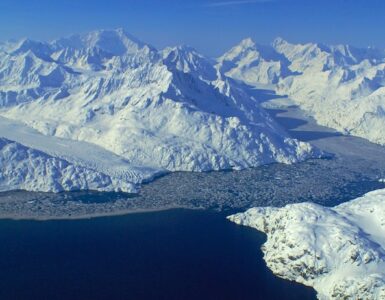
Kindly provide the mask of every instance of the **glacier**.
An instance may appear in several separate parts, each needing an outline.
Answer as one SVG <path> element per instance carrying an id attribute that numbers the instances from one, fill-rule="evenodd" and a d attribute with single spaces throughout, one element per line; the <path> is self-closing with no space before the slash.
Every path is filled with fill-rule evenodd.
<path id="1" fill-rule="evenodd" d="M 43 42 L 26 39 L 15 42 L 8 42 L 0 44 L 0 111 L 1 121 L 0 136 L 16 143 L 68 161 L 68 157 L 74 156 L 71 163 L 113 176 L 134 187 L 127 190 L 136 191 L 141 182 L 151 180 L 158 174 L 176 171 L 202 171 L 246 168 L 274 162 L 292 163 L 323 156 L 321 152 L 311 145 L 291 137 L 263 108 L 265 98 L 259 91 L 267 89 L 281 97 L 287 97 L 321 125 L 333 128 L 345 134 L 359 136 L 381 145 L 385 145 L 385 118 L 384 81 L 385 52 L 374 48 L 361 49 L 346 45 L 331 46 L 314 43 L 292 44 L 278 37 L 271 45 L 258 45 L 248 37 L 217 59 L 208 58 L 189 46 L 168 47 L 160 50 L 135 38 L 122 29 L 110 30 L 99 30 L 58 39 L 50 42 Z M 124 161 L 119 172 L 106 170 L 106 156 Z M 55 142 L 49 142 L 49 138 L 60 139 L 57 144 L 70 143 L 78 151 L 66 155 L 63 147 L 56 149 Z M 95 156 L 87 160 L 75 144 L 86 145 L 87 153 L 105 151 L 103 155 Z M 10 123 L 18 125 L 19 131 L 8 130 Z M 33 128 L 33 138 L 28 137 Z"/>
<path id="2" fill-rule="evenodd" d="M 8 42 L 0 46 L 0 115 L 8 122 L 18 122 L 26 128 L 15 132 L 3 128 L 1 136 L 20 144 L 46 153 L 43 145 L 28 138 L 29 129 L 35 129 L 34 137 L 46 143 L 47 139 L 37 136 L 52 137 L 67 141 L 86 143 L 88 148 L 103 149 L 112 156 L 117 156 L 124 160 L 127 173 L 136 174 L 127 176 L 120 174 L 111 176 L 125 180 L 128 185 L 135 186 L 159 173 L 174 171 L 203 171 L 227 169 L 240 169 L 273 162 L 294 163 L 312 157 L 320 157 L 321 153 L 309 144 L 292 138 L 265 112 L 256 99 L 252 97 L 236 82 L 221 72 L 212 60 L 206 58 L 190 47 L 184 46 L 164 49 L 160 51 L 128 34 L 123 29 L 111 30 L 100 30 L 59 39 L 49 42 L 40 42 L 27 39 L 16 42 Z M 47 154 L 55 157 L 56 148 L 51 142 Z M 95 157 L 93 171 L 105 172 L 98 167 L 99 158 Z M 59 158 L 67 157 L 61 148 Z M 79 150 L 75 156 L 86 157 Z M 73 159 L 72 164 L 78 165 L 79 159 Z M 29 184 L 19 185 L 25 189 Z M 82 146 L 73 146 L 78 150 Z"/>
<path id="3" fill-rule="evenodd" d="M 0 162 L 1 166 L 0 181 L 0 191 L 15 190 L 21 189 L 30 191 L 55 192 L 78 190 L 120 191 L 129 192 L 135 191 L 135 185 L 120 178 L 111 176 L 90 168 L 84 167 L 78 164 L 74 164 L 67 161 L 32 148 L 29 148 L 18 143 L 4 138 L 0 138 Z"/>
<path id="4" fill-rule="evenodd" d="M 326 207 L 312 203 L 291 204 L 281 208 L 271 207 L 257 207 L 228 217 L 229 220 L 238 224 L 254 228 L 267 234 L 267 240 L 262 249 L 267 265 L 277 276 L 314 287 L 318 294 L 318 299 L 385 299 L 385 189 L 370 192 L 361 197 L 334 207 Z"/>

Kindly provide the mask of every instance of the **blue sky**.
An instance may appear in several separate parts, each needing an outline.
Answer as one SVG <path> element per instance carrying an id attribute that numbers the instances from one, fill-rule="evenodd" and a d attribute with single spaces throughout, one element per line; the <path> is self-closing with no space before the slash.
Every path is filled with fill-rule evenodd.
<path id="1" fill-rule="evenodd" d="M 359 46 L 375 46 L 385 48 L 385 0 L 198 0 L 192 1 L 180 0 L 22 0 L 0 0 L 0 40 L 25 37 L 44 40 L 67 35 L 76 32 L 84 32 L 95 29 L 124 27 L 128 32 L 159 48 L 169 45 L 188 44 L 211 56 L 220 54 L 245 37 L 250 37 L 262 44 L 270 43 L 275 37 L 279 36 L 294 42 L 314 41 L 332 44 L 341 43 L 348 43 Z"/>

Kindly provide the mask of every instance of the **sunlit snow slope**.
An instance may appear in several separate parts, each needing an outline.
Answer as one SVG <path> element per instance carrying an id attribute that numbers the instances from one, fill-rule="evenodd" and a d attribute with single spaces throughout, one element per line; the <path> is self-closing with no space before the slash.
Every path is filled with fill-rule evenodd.
<path id="1" fill-rule="evenodd" d="M 249 39 L 245 40 L 218 59 L 217 68 L 224 71 L 229 77 L 258 88 L 262 85 L 267 85 L 281 95 L 287 95 L 304 110 L 322 125 L 334 128 L 344 133 L 362 137 L 379 144 L 385 144 L 385 51 L 370 48 L 360 49 L 347 45 L 329 46 L 315 43 L 301 44 L 292 44 L 278 37 L 271 46 L 259 46 Z"/>
<path id="2" fill-rule="evenodd" d="M 282 208 L 267 207 L 263 208 L 252 208 L 245 212 L 233 215 L 227 218 L 238 224 L 252 227 L 267 234 L 268 238 L 262 249 L 264 253 L 264 259 L 271 270 L 278 276 L 314 287 L 318 291 L 318 299 L 385 299 L 385 190 L 378 190 L 366 194 L 362 197 L 332 208 L 325 207 L 311 203 L 292 204 Z"/>
<path id="3" fill-rule="evenodd" d="M 157 172 L 182 170 L 191 171 L 200 171 L 250 167 L 272 162 L 293 163 L 318 154 L 310 145 L 291 138 L 260 107 L 258 103 L 217 69 L 212 62 L 189 47 L 175 47 L 159 51 L 129 35 L 123 29 L 97 31 L 56 40 L 48 43 L 29 40 L 3 44 L 0 48 L 0 115 L 8 119 L 17 120 L 47 136 L 53 136 L 66 140 L 81 141 L 91 145 L 96 145 L 125 160 L 127 167 L 135 167 L 135 179 L 127 178 L 128 182 L 136 184 L 142 180 L 150 178 Z M 7 139 L 44 151 L 37 146 L 27 144 L 31 140 L 25 135 L 7 133 Z M 49 153 L 55 152 L 51 147 Z"/>

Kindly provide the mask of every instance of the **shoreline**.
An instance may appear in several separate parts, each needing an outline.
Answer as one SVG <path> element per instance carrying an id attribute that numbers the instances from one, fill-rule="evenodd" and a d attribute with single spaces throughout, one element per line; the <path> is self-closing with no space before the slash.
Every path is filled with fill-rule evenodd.
<path id="1" fill-rule="evenodd" d="M 385 159 L 378 159 L 385 154 L 385 147 L 379 146 L 359 138 L 337 134 L 331 129 L 318 125 L 297 108 L 272 105 L 269 112 L 293 137 L 309 141 L 321 150 L 337 154 L 332 159 L 310 159 L 304 162 L 292 164 L 269 164 L 243 170 L 230 171 L 226 170 L 206 172 L 173 172 L 153 177 L 154 181 L 143 183 L 139 194 L 106 193 L 89 191 L 57 194 L 21 191 L 6 191 L 0 194 L 0 219 L 45 221 L 54 220 L 76 220 L 154 212 L 175 209 L 202 209 L 243 211 L 256 206 L 273 206 L 280 207 L 290 203 L 305 202 L 309 201 L 326 206 L 334 206 L 358 197 L 372 190 L 384 188 L 385 182 L 378 179 L 384 178 Z"/>
<path id="2" fill-rule="evenodd" d="M 61 221 L 84 220 L 89 220 L 99 218 L 117 217 L 122 216 L 134 214 L 144 214 L 158 212 L 181 209 L 184 210 L 201 210 L 204 208 L 194 208 L 190 207 L 176 206 L 172 207 L 155 208 L 147 209 L 128 210 L 124 210 L 115 212 L 107 213 L 102 213 L 88 214 L 76 216 L 63 216 L 41 217 L 19 216 L 2 216 L 0 212 L 0 222 L 5 220 L 14 221 L 35 221 L 39 222 L 50 221 Z"/>
<path id="3" fill-rule="evenodd" d="M 385 243 L 384 235 L 385 225 L 383 221 L 384 209 L 385 189 L 378 189 L 370 192 L 360 197 L 334 207 L 325 207 L 311 203 L 304 203 L 277 208 L 273 207 L 255 207 L 244 212 L 231 215 L 226 218 L 238 225 L 252 228 L 266 235 L 267 238 L 261 249 L 264 254 L 264 261 L 271 271 L 277 276 L 316 289 L 319 299 L 369 299 L 369 295 L 376 299 L 384 299 L 385 293 L 384 251 Z M 350 274 L 346 276 L 347 269 Z"/>

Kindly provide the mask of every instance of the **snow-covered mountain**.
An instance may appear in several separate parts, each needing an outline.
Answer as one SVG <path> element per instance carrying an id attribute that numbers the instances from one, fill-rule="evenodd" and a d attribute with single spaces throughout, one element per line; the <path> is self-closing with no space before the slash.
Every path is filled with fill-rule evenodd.
<path id="1" fill-rule="evenodd" d="M 378 190 L 369 193 L 359 198 L 332 208 L 324 207 L 311 203 L 292 204 L 282 208 L 253 208 L 243 213 L 233 215 L 227 218 L 238 224 L 252 227 L 267 234 L 268 240 L 263 246 L 264 258 L 269 268 L 280 277 L 314 287 L 318 293 L 318 299 L 385 299 L 385 190 Z"/>
<path id="2" fill-rule="evenodd" d="M 249 38 L 243 40 L 237 45 L 231 49 L 217 60 L 216 68 L 222 73 L 229 77 L 243 82 L 247 84 L 257 86 L 261 84 L 276 84 L 281 79 L 293 74 L 288 68 L 289 62 L 286 57 L 278 52 L 272 46 L 262 46 L 256 44 Z"/>
<path id="3" fill-rule="evenodd" d="M 276 49 L 291 59 L 293 68 L 302 74 L 284 79 L 278 84 L 277 91 L 281 94 L 287 94 L 305 110 L 309 112 L 320 124 L 332 127 L 342 132 L 366 138 L 376 143 L 385 144 L 385 135 L 383 129 L 385 125 L 385 91 L 384 87 L 385 81 L 385 53 L 371 49 L 357 49 L 347 46 L 326 47 L 315 44 L 300 45 L 294 46 L 288 43 L 283 42 Z M 298 54 L 293 55 L 294 51 Z"/>
<path id="4" fill-rule="evenodd" d="M 192 75 L 208 83 L 217 80 L 218 75 L 214 66 L 214 61 L 210 60 L 199 53 L 193 48 L 189 46 L 179 46 L 177 47 L 169 47 L 164 49 L 161 53 L 163 57 L 163 61 L 166 66 L 171 70 L 178 70 Z"/>
<path id="5" fill-rule="evenodd" d="M 141 182 L 150 180 L 154 177 L 166 171 L 143 166 L 136 166 L 121 157 L 94 144 L 44 135 L 20 122 L 0 117 L 0 135 L 4 140 L 2 151 L 9 149 L 5 154 L 1 164 L 3 168 L 0 178 L 0 191 L 11 189 L 25 189 L 35 191 L 56 192 L 89 189 L 102 191 L 109 190 L 114 191 L 137 192 Z M 87 178 L 88 173 L 97 175 L 95 181 L 91 182 Z M 62 174 L 67 174 L 64 180 Z M 51 162 L 56 162 L 51 167 Z M 68 170 L 71 170 L 70 176 Z"/>
<path id="6" fill-rule="evenodd" d="M 298 104 L 321 124 L 334 128 L 344 133 L 359 136 L 380 144 L 385 144 L 385 134 L 383 130 L 385 126 L 385 52 L 372 48 L 360 49 L 347 45 L 329 46 L 315 43 L 301 44 L 292 44 L 278 37 L 269 47 L 257 47 L 251 40 L 247 39 L 224 55 L 219 61 L 219 67 L 227 66 L 226 75 L 258 88 L 262 84 L 275 83 L 274 90 L 281 95 L 288 95 L 294 102 Z M 269 66 L 276 65 L 282 68 L 267 68 L 267 60 Z"/>
<path id="7" fill-rule="evenodd" d="M 178 170 L 199 171 L 249 167 L 272 162 L 293 163 L 318 154 L 310 145 L 293 139 L 269 117 L 254 99 L 250 97 L 236 84 L 218 72 L 213 63 L 190 47 L 169 48 L 159 51 L 129 35 L 123 29 L 97 31 L 56 40 L 52 42 L 39 42 L 26 39 L 19 42 L 6 43 L 0 47 L 0 116 L 20 121 L 44 135 L 95 144 L 123 158 L 134 166 L 149 169 L 174 171 Z M 23 143 L 18 137 L 8 136 L 10 140 Z"/>
<path id="8" fill-rule="evenodd" d="M 78 190 L 120 191 L 127 192 L 134 192 L 136 187 L 133 183 L 126 181 L 121 178 L 102 173 L 94 169 L 85 167 L 48 154 L 22 145 L 4 138 L 0 138 L 0 163 L 1 167 L 0 180 L 0 191 L 17 190 L 21 189 L 31 191 L 56 192 Z"/>

